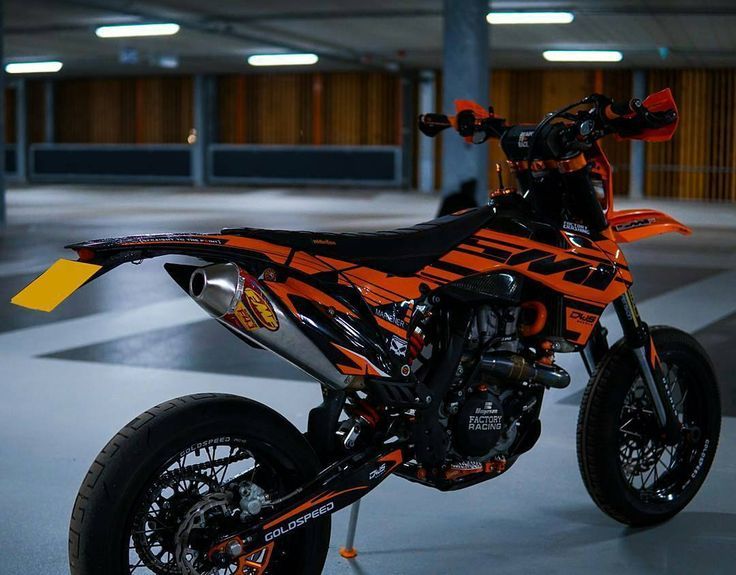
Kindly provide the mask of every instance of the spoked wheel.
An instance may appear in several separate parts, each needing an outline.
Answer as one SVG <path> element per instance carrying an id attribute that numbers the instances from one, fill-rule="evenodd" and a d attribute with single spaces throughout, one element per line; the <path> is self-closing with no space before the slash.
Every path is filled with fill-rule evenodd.
<path id="1" fill-rule="evenodd" d="M 317 459 L 302 435 L 278 414 L 261 405 L 235 396 L 209 395 L 180 398 L 153 408 L 126 426 L 98 456 L 79 492 L 70 527 L 70 563 L 73 574 L 241 575 L 320 574 L 329 544 L 329 518 L 319 521 L 249 555 L 233 560 L 228 555 L 210 556 L 208 552 L 221 536 L 249 526 L 269 503 L 289 493 L 318 473 Z"/>
<path id="2" fill-rule="evenodd" d="M 680 511 L 696 494 L 708 473 L 717 446 L 720 428 L 720 400 L 713 370 L 704 351 L 691 336 L 671 328 L 653 328 L 652 334 L 668 383 L 683 432 L 676 443 L 667 442 L 660 430 L 650 394 L 634 357 L 623 345 L 615 349 L 602 364 L 586 390 L 581 407 L 578 425 L 578 456 L 582 475 L 587 489 L 598 506 L 613 518 L 630 525 L 646 525 L 665 521 Z"/>

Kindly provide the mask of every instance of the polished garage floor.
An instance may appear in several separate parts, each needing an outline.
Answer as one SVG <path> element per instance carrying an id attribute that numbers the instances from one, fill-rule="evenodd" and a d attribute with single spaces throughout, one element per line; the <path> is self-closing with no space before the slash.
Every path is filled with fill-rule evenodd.
<path id="1" fill-rule="evenodd" d="M 69 512 L 81 478 L 99 449 L 116 430 L 148 406 L 177 395 L 203 391 L 223 391 L 251 396 L 273 406 L 303 428 L 309 409 L 319 401 L 319 389 L 293 369 L 263 352 L 254 352 L 212 322 L 170 280 L 156 260 L 122 267 L 82 290 L 50 316 L 9 306 L 9 298 L 64 252 L 62 245 L 78 240 L 142 232 L 169 231 L 214 231 L 228 225 L 345 230 L 393 228 L 431 218 L 437 200 L 416 195 L 348 191 L 222 190 L 40 187 L 12 190 L 9 195 L 9 227 L 0 233 L 0 532 L 1 575 L 66 574 L 66 533 Z M 669 235 L 628 248 L 642 314 L 652 324 L 667 323 L 692 331 L 711 353 L 720 377 L 725 418 L 718 455 L 710 477 L 692 504 L 669 524 L 646 530 L 630 530 L 603 516 L 588 498 L 578 474 L 574 442 L 577 407 L 585 378 L 579 358 L 561 356 L 561 363 L 574 374 L 570 389 L 549 393 L 543 412 L 543 435 L 536 448 L 503 477 L 460 492 L 445 495 L 392 477 L 364 499 L 358 533 L 359 558 L 347 563 L 335 551 L 344 539 L 347 510 L 335 516 L 332 547 L 325 572 L 330 574 L 623 573 L 733 573 L 736 562 L 736 309 L 736 210 L 730 206 L 648 202 L 696 227 L 692 238 Z"/>

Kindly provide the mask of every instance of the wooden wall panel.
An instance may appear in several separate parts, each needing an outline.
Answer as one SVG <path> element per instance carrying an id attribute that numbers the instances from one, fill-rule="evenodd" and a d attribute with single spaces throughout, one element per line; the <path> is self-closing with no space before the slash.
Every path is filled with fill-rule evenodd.
<path id="1" fill-rule="evenodd" d="M 647 145 L 647 160 L 646 191 L 648 195 L 673 198 L 719 201 L 736 201 L 736 69 L 699 70 L 652 71 L 649 75 L 649 91 L 653 92 L 667 87 L 671 87 L 680 112 L 680 124 L 674 138 L 670 142 Z"/>
<path id="2" fill-rule="evenodd" d="M 398 75 L 379 72 L 321 72 L 225 76 L 218 78 L 219 141 L 230 143 L 275 144 L 397 145 L 400 140 L 401 87 Z M 681 114 L 680 128 L 672 142 L 647 144 L 646 194 L 651 196 L 736 202 L 736 69 L 703 70 L 660 70 L 648 72 L 650 93 L 669 86 L 673 89 Z M 65 79 L 56 81 L 56 133 L 58 142 L 105 143 L 184 143 L 192 125 L 192 77 L 167 76 L 90 79 Z M 545 113 L 599 89 L 618 100 L 631 97 L 631 72 L 610 70 L 597 74 L 591 70 L 494 70 L 491 75 L 489 100 L 498 114 L 513 122 L 538 122 Z M 41 142 L 44 137 L 44 107 L 43 80 L 27 81 L 29 142 Z M 627 192 L 630 142 L 607 138 L 603 144 L 614 168 L 615 193 Z M 7 89 L 6 141 L 15 142 L 15 91 Z M 488 144 L 491 171 L 489 182 L 495 184 L 494 163 L 504 160 L 496 141 Z M 436 183 L 441 181 L 441 139 L 437 139 Z M 437 74 L 437 102 L 442 102 L 442 76 Z"/>
<path id="3" fill-rule="evenodd" d="M 401 98 L 400 81 L 398 76 L 379 72 L 367 73 L 351 72 L 353 73 L 324 74 L 324 142 L 328 144 L 351 145 L 399 145 L 399 115 Z"/>
<path id="4" fill-rule="evenodd" d="M 306 144 L 311 142 L 311 78 L 305 74 L 281 74 L 273 75 L 227 76 L 220 78 L 218 84 L 219 124 L 220 141 L 224 143 L 275 144 Z"/>
<path id="5" fill-rule="evenodd" d="M 15 90 L 6 87 L 5 92 L 5 142 L 9 144 L 14 144 L 16 140 L 16 125 Z"/>
<path id="6" fill-rule="evenodd" d="M 220 77 L 218 91 L 220 140 L 225 143 L 276 144 L 395 145 L 398 137 L 397 121 L 400 102 L 399 78 L 395 75 L 380 73 L 347 72 L 342 73 L 270 74 Z"/>
<path id="7" fill-rule="evenodd" d="M 28 139 L 29 143 L 44 142 L 45 134 L 45 103 L 44 82 L 36 80 L 27 82 L 27 121 Z"/>
<path id="8" fill-rule="evenodd" d="M 192 79 L 188 77 L 147 77 L 143 78 L 118 78 L 61 80 L 56 85 L 56 141 L 63 143 L 111 143 L 115 144 L 136 143 L 184 143 L 192 125 Z"/>

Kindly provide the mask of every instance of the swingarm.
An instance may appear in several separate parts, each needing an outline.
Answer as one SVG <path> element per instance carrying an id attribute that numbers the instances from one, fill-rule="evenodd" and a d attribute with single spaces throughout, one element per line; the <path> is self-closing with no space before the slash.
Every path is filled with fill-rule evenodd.
<path id="1" fill-rule="evenodd" d="M 260 515 L 257 522 L 246 529 L 226 537 L 220 538 L 219 542 L 211 547 L 208 553 L 209 558 L 215 565 L 226 566 L 237 562 L 241 566 L 257 567 L 271 551 L 276 540 L 306 525 L 314 520 L 331 514 L 354 503 L 382 482 L 404 462 L 405 454 L 402 446 L 395 442 L 368 456 L 352 456 L 341 460 L 327 467 L 312 481 L 276 501 L 265 504 L 266 513 Z"/>

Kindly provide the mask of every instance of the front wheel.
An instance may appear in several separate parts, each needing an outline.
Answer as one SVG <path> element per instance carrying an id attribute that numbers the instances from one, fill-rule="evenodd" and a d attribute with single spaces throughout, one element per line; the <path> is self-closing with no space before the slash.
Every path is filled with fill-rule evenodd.
<path id="1" fill-rule="evenodd" d="M 207 575 L 315 575 L 321 572 L 329 545 L 330 518 L 322 518 L 248 557 L 235 560 L 230 564 L 214 563 L 207 552 L 224 532 L 238 526 L 244 527 L 258 515 L 260 508 L 301 486 L 319 473 L 317 458 L 306 440 L 288 421 L 266 406 L 236 396 L 217 394 L 200 394 L 171 400 L 146 411 L 121 430 L 100 453 L 82 483 L 72 514 L 69 542 L 71 575 L 188 574 Z"/>
<path id="2" fill-rule="evenodd" d="M 651 334 L 668 381 L 680 424 L 691 432 L 684 433 L 677 444 L 671 445 L 663 440 L 649 392 L 635 356 L 625 344 L 616 345 L 602 362 L 585 391 L 581 406 L 577 430 L 578 459 L 583 480 L 590 495 L 601 510 L 618 521 L 633 526 L 651 525 L 665 521 L 681 511 L 697 493 L 708 473 L 718 444 L 721 418 L 719 393 L 713 369 L 706 353 L 693 337 L 674 328 L 654 327 Z"/>

